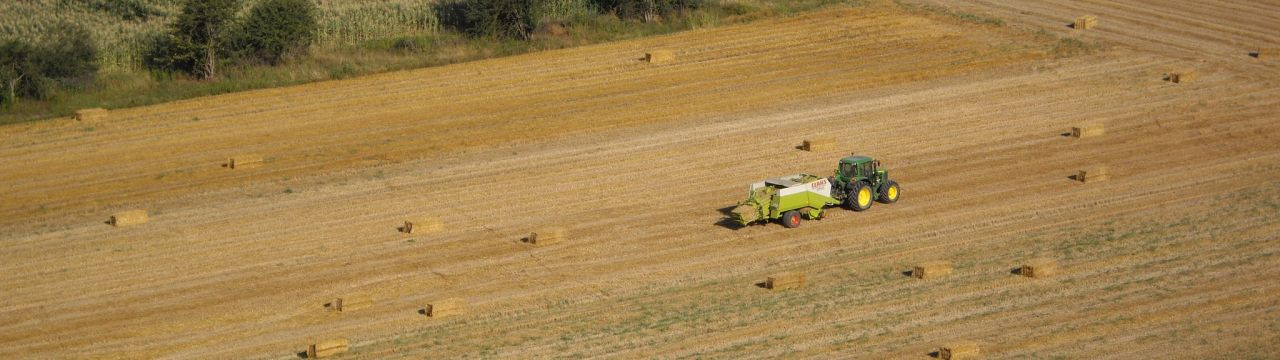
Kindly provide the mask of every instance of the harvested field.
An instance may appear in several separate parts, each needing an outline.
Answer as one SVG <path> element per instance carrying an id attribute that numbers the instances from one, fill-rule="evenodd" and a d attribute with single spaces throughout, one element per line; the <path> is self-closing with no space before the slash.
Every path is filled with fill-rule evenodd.
<path id="1" fill-rule="evenodd" d="M 295 87 L 247 92 L 132 109 L 116 109 L 91 132 L 70 118 L 0 127 L 0 287 L 7 291 L 0 313 L 0 358 L 293 358 L 315 340 L 349 338 L 349 358 L 573 357 L 644 358 L 929 358 L 941 345 L 973 340 L 986 358 L 1267 358 L 1280 351 L 1280 281 L 1280 101 L 1278 65 L 1243 55 L 1260 44 L 1280 44 L 1280 4 L 1240 0 L 1103 2 L 1099 1 L 907 0 L 1002 19 L 1000 27 L 938 12 L 901 10 L 889 1 L 745 25 Z M 830 154 L 795 151 L 796 140 L 811 136 L 836 136 L 858 153 L 876 156 L 906 192 L 901 201 L 858 212 L 832 208 L 825 218 L 791 230 L 775 224 L 737 228 L 722 221 L 753 181 L 799 172 L 830 174 L 836 160 Z M 388 229 L 390 223 L 435 210 L 449 227 L 423 242 Z M 338 316 L 317 308 L 330 297 L 353 293 L 378 294 L 377 306 Z M 1051 257 L 1071 270 L 1031 280 L 1009 274 L 1010 268 L 1034 257 Z M 956 270 L 943 281 L 911 281 L 901 272 L 933 258 L 953 261 Z M 793 269 L 804 269 L 808 285 L 774 293 L 747 284 Z M 425 304 L 448 298 L 467 299 L 467 316 L 434 319 L 418 314 Z M 537 248 L 514 241 L 548 225 L 565 227 L 573 240 Z M 243 172 L 210 166 L 238 153 L 271 154 L 270 166 Z M 154 216 L 146 226 L 104 227 L 103 216 L 120 209 L 148 209 Z M 1095 184 L 1072 184 L 1066 175 L 1103 163 L 1120 176 Z M 1101 45 L 1093 55 L 1055 56 L 1061 36 Z M 1060 136 L 1083 121 L 1107 124 L 1106 135 L 1084 141 Z M 651 67 L 636 56 L 657 48 L 680 48 L 680 61 Z M 1201 76 L 1186 87 L 1160 80 L 1164 71 L 1195 67 Z M 1095 30 L 1077 32 L 1064 25 L 1079 14 L 1094 14 L 1106 22 Z"/>

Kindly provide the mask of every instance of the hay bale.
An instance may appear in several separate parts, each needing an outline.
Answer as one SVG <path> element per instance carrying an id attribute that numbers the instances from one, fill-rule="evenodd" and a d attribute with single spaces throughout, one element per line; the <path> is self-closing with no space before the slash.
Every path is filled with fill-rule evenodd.
<path id="1" fill-rule="evenodd" d="M 307 355 L 308 358 L 321 358 L 335 355 L 347 352 L 349 348 L 349 342 L 346 338 L 322 341 L 308 346 Z"/>
<path id="2" fill-rule="evenodd" d="M 234 169 L 240 168 L 240 169 L 260 166 L 263 162 L 263 157 L 259 155 L 243 154 L 228 158 L 227 167 Z"/>
<path id="3" fill-rule="evenodd" d="M 783 290 L 801 288 L 805 286 L 806 282 L 806 277 L 804 273 L 798 272 L 786 272 L 773 275 L 767 278 L 765 282 L 765 288 L 772 290 Z"/>
<path id="4" fill-rule="evenodd" d="M 940 260 L 938 261 L 930 261 L 919 264 L 913 267 L 911 274 L 914 278 L 925 279 L 943 277 L 952 273 L 953 269 L 951 262 Z"/>
<path id="5" fill-rule="evenodd" d="M 828 151 L 836 149 L 836 142 L 835 138 L 823 137 L 821 138 L 813 138 L 804 140 L 802 147 L 803 150 L 812 152 L 821 151 Z"/>
<path id="6" fill-rule="evenodd" d="M 670 62 L 675 60 L 675 52 L 671 50 L 654 50 L 649 52 L 645 56 L 645 61 L 652 64 L 657 64 Z"/>
<path id="7" fill-rule="evenodd" d="M 1035 258 L 1024 263 L 1019 269 L 1019 275 L 1035 278 L 1040 278 L 1052 276 L 1057 273 L 1058 269 L 1056 261 L 1049 258 Z"/>
<path id="8" fill-rule="evenodd" d="M 1105 135 L 1105 127 L 1100 124 L 1090 124 L 1079 127 L 1072 127 L 1071 136 L 1077 138 L 1083 138 L 1100 136 Z"/>
<path id="9" fill-rule="evenodd" d="M 1196 71 L 1192 70 L 1183 70 L 1185 71 L 1176 72 L 1169 74 L 1168 78 L 1170 82 L 1175 83 L 1185 83 L 1193 81 L 1197 79 L 1198 75 Z"/>
<path id="10" fill-rule="evenodd" d="M 419 233 L 437 233 L 444 230 L 444 225 L 443 221 L 435 217 L 419 217 L 421 218 L 410 219 L 405 221 L 404 225 L 401 229 L 402 232 L 410 234 Z"/>
<path id="11" fill-rule="evenodd" d="M 971 342 L 959 342 L 942 346 L 939 350 L 939 358 L 946 360 L 951 360 L 972 359 L 977 357 L 980 352 L 979 346 L 975 343 Z"/>
<path id="12" fill-rule="evenodd" d="M 461 315 L 466 313 L 466 301 L 460 298 L 447 298 L 427 304 L 423 309 L 422 314 L 434 318 Z"/>
<path id="13" fill-rule="evenodd" d="M 93 122 L 106 120 L 108 115 L 108 110 L 101 108 L 93 108 L 89 109 L 83 109 L 75 111 L 75 120 L 83 122 Z"/>
<path id="14" fill-rule="evenodd" d="M 528 243 L 537 246 L 544 246 L 556 244 L 561 242 L 567 238 L 567 229 L 556 227 L 548 227 L 533 232 L 524 240 Z"/>
<path id="15" fill-rule="evenodd" d="M 1280 57 L 1280 48 L 1259 48 L 1254 54 L 1255 57 L 1261 60 L 1273 60 Z"/>
<path id="16" fill-rule="evenodd" d="M 354 294 L 344 297 L 336 298 L 325 305 L 327 310 L 335 312 L 346 312 L 358 310 L 374 306 L 372 296 L 365 294 Z"/>
<path id="17" fill-rule="evenodd" d="M 140 224 L 148 222 L 149 218 L 146 210 L 131 210 L 113 214 L 110 218 L 108 222 L 110 224 L 117 227 L 127 226 Z"/>
<path id="18" fill-rule="evenodd" d="M 1073 28 L 1078 29 L 1088 29 L 1096 27 L 1098 23 L 1098 19 L 1093 15 L 1084 15 L 1075 19 L 1073 23 Z"/>
<path id="19" fill-rule="evenodd" d="M 1076 180 L 1082 182 L 1082 183 L 1097 182 L 1109 180 L 1109 172 L 1105 166 L 1098 166 L 1090 169 L 1080 170 L 1076 176 Z"/>

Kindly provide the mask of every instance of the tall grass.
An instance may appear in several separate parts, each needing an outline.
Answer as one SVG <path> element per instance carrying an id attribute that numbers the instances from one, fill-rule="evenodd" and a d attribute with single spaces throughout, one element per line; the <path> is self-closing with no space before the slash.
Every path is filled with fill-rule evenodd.
<path id="1" fill-rule="evenodd" d="M 318 39 L 309 56 L 289 60 L 281 67 L 245 65 L 224 67 L 217 81 L 199 81 L 180 74 L 150 72 L 141 67 L 141 55 L 148 38 L 164 31 L 179 12 L 183 0 L 0 0 L 0 40 L 17 39 L 37 42 L 59 24 L 68 23 L 86 27 L 100 51 L 100 71 L 97 82 L 86 87 L 59 91 L 48 101 L 24 100 L 9 108 L 0 109 L 0 125 L 70 114 L 76 109 L 98 107 L 114 108 L 131 107 L 208 95 L 334 79 L 388 71 L 440 65 L 661 34 L 785 15 L 831 5 L 862 5 L 865 0 L 710 0 L 706 6 L 653 22 L 621 19 L 609 14 L 599 14 L 587 0 L 550 0 L 534 11 L 538 22 L 559 24 L 570 29 L 568 35 L 541 37 L 528 41 L 470 38 L 443 27 L 435 10 L 436 2 L 453 0 L 315 0 L 320 10 Z M 140 4 L 148 9 L 144 19 L 110 10 L 122 3 Z M 260 0 L 245 0 L 244 12 Z"/>

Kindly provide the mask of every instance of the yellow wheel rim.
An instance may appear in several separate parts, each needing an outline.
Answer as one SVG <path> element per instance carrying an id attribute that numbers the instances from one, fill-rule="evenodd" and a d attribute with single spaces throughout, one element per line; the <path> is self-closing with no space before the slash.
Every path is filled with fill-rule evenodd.
<path id="1" fill-rule="evenodd" d="M 891 200 L 895 200 L 898 196 L 898 190 L 897 186 L 890 186 L 887 192 L 888 198 Z"/>
<path id="2" fill-rule="evenodd" d="M 871 197 L 869 188 L 865 187 L 859 190 L 858 197 L 858 204 L 861 206 L 865 206 L 869 204 Z"/>

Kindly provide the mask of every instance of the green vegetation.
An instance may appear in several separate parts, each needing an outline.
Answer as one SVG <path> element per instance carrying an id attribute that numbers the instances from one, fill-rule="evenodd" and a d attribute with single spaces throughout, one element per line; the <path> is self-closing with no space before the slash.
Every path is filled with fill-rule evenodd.
<path id="1" fill-rule="evenodd" d="M 0 124 L 67 115 L 79 108 L 122 108 L 223 93 L 351 77 L 380 72 L 432 66 L 648 36 L 787 15 L 831 5 L 861 5 L 861 0 L 757 0 L 724 2 L 713 0 L 390 0 L 374 2 L 296 0 L 225 0 L 188 2 L 177 0 L 33 0 L 0 3 L 0 43 L 49 44 L 64 48 L 63 24 L 76 24 L 82 31 L 69 46 L 94 53 L 90 75 L 44 81 L 41 90 L 16 89 L 13 94 L 24 101 L 0 100 Z M 4 85 L 18 77 L 10 73 L 0 72 Z"/>

